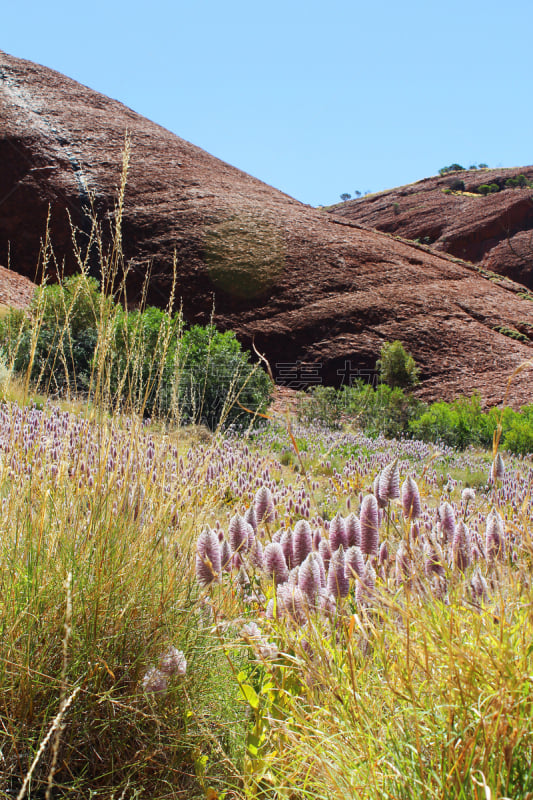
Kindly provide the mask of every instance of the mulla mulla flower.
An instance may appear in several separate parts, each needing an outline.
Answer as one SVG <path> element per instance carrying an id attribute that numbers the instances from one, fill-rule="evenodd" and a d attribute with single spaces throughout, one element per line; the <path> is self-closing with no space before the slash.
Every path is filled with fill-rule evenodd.
<path id="1" fill-rule="evenodd" d="M 504 530 L 504 526 L 502 517 L 494 507 L 489 513 L 486 522 L 486 556 L 488 561 L 492 562 L 503 557 L 505 551 Z"/>
<path id="2" fill-rule="evenodd" d="M 332 553 L 342 545 L 345 550 L 347 547 L 347 535 L 345 522 L 339 511 L 331 522 L 329 530 L 329 540 Z"/>
<path id="3" fill-rule="evenodd" d="M 345 520 L 347 540 L 347 547 L 351 547 L 353 546 L 360 547 L 361 543 L 361 528 L 359 519 L 352 511 Z"/>
<path id="4" fill-rule="evenodd" d="M 212 529 L 208 527 L 200 534 L 197 541 L 196 564 L 196 573 L 199 583 L 206 586 L 219 578 L 221 571 L 221 552 L 220 543 L 217 535 Z"/>
<path id="5" fill-rule="evenodd" d="M 421 516 L 421 503 L 420 496 L 417 484 L 412 477 L 408 474 L 401 488 L 401 497 L 403 512 L 404 516 L 408 519 L 413 520 Z"/>
<path id="6" fill-rule="evenodd" d="M 387 502 L 396 499 L 400 497 L 400 478 L 398 465 L 398 461 L 395 460 L 384 468 L 379 477 L 379 496 L 381 500 Z"/>
<path id="7" fill-rule="evenodd" d="M 293 530 L 292 539 L 292 547 L 293 563 L 296 565 L 301 565 L 313 549 L 312 534 L 311 528 L 309 524 L 306 520 L 299 520 L 296 524 Z"/>
<path id="8" fill-rule="evenodd" d="M 264 568 L 267 575 L 273 579 L 276 585 L 282 584 L 288 580 L 289 572 L 282 547 L 279 542 L 269 542 L 265 547 L 263 553 L 263 558 Z"/>
<path id="9" fill-rule="evenodd" d="M 345 555 L 343 547 L 341 545 L 332 555 L 330 560 L 327 578 L 327 592 L 336 598 L 343 598 L 348 595 L 350 586 L 349 581 L 345 574 Z"/>
<path id="10" fill-rule="evenodd" d="M 273 498 L 270 489 L 267 487 L 263 486 L 258 489 L 255 496 L 254 509 L 257 523 L 263 521 L 268 524 L 274 520 L 275 510 Z"/>
<path id="11" fill-rule="evenodd" d="M 378 553 L 378 540 L 379 536 L 378 531 L 379 524 L 378 509 L 378 503 L 374 495 L 366 495 L 363 499 L 360 514 L 361 540 L 361 549 L 364 554 L 377 557 Z"/>

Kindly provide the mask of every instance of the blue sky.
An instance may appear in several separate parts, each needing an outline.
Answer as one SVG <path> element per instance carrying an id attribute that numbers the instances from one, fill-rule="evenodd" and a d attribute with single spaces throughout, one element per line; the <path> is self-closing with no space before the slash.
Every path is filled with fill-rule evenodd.
<path id="1" fill-rule="evenodd" d="M 118 100 L 220 158 L 310 205 L 337 203 L 341 192 L 377 191 L 421 179 L 452 162 L 512 166 L 533 163 L 532 45 L 533 7 L 531 0 L 406 0 L 402 3 L 385 0 L 271 0 L 267 3 L 239 0 L 153 0 L 149 1 L 95 0 L 82 4 L 60 0 L 21 0 L 3 5 L 0 33 L 0 48 L 13 55 L 42 63 Z"/>

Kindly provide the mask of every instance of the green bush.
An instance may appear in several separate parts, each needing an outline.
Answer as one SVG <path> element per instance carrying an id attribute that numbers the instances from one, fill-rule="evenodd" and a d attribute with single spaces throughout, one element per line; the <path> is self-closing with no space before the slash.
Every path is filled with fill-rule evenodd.
<path id="1" fill-rule="evenodd" d="M 466 169 L 458 163 L 454 163 L 450 165 L 439 169 L 439 175 L 443 176 L 449 173 L 459 171 L 463 171 Z"/>
<path id="2" fill-rule="evenodd" d="M 419 383 L 420 370 L 417 366 L 413 358 L 405 349 L 400 341 L 397 340 L 393 342 L 385 342 L 380 351 L 380 358 L 376 364 L 382 382 L 393 388 L 397 387 L 402 388 L 413 386 Z"/>
<path id="3" fill-rule="evenodd" d="M 409 424 L 409 429 L 412 437 L 426 441 L 439 442 L 462 449 L 471 444 L 490 446 L 497 423 L 496 415 L 491 416 L 483 413 L 481 409 L 481 401 L 478 394 L 471 397 L 459 397 L 450 404 L 443 401 L 434 403 L 417 419 L 412 420 Z"/>
<path id="4" fill-rule="evenodd" d="M 174 416 L 187 423 L 204 423 L 214 429 L 220 422 L 227 424 L 251 419 L 250 413 L 239 407 L 239 403 L 254 412 L 264 410 L 272 392 L 272 382 L 263 370 L 251 364 L 249 354 L 243 350 L 232 332 L 221 333 L 213 326 L 184 328 L 181 316 L 152 307 L 131 312 L 103 296 L 95 280 L 79 275 L 66 279 L 62 284 L 38 288 L 28 314 L 12 310 L 0 324 L 0 343 L 15 371 L 26 376 L 37 390 L 60 395 L 66 394 L 103 399 L 111 406 L 135 410 L 145 415 Z"/>

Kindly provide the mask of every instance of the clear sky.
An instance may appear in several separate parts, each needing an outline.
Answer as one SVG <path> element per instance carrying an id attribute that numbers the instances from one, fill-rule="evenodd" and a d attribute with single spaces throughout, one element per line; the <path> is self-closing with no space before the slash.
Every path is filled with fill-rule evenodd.
<path id="1" fill-rule="evenodd" d="M 421 179 L 456 161 L 465 166 L 483 161 L 494 167 L 533 164 L 532 46 L 533 0 L 286 0 L 128 0 L 12 0 L 3 4 L 0 25 L 0 48 L 13 55 L 44 64 L 118 100 L 220 158 L 313 206 L 338 202 L 341 192 L 377 191 Z"/>

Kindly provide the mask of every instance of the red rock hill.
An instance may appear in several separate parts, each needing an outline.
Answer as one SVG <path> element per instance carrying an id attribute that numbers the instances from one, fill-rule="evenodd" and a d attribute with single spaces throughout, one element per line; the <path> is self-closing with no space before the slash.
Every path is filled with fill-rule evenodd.
<path id="1" fill-rule="evenodd" d="M 58 261 L 74 270 L 69 216 L 78 228 L 77 238 L 82 244 L 91 229 L 83 210 L 92 202 L 104 227 L 113 220 L 114 199 L 120 180 L 122 152 L 126 130 L 131 137 L 132 152 L 124 205 L 123 248 L 129 266 L 128 290 L 131 301 L 138 299 L 145 274 L 150 270 L 148 302 L 164 305 L 170 298 L 174 253 L 177 277 L 176 303 L 182 302 L 186 319 L 207 322 L 215 299 L 215 321 L 221 328 L 233 328 L 247 346 L 254 337 L 257 347 L 266 354 L 280 383 L 307 379 L 295 362 L 313 362 L 317 380 L 339 383 L 359 370 L 372 369 L 384 340 L 401 339 L 422 367 L 425 397 L 446 396 L 479 390 L 487 402 L 500 402 L 510 370 L 532 355 L 533 303 L 520 298 L 521 287 L 487 280 L 474 268 L 443 254 L 433 253 L 302 204 L 208 154 L 112 100 L 44 67 L 0 53 L 0 262 L 5 262 L 9 248 L 11 268 L 33 279 L 50 207 L 50 235 Z M 517 380 L 513 394 L 515 404 L 531 400 L 532 373 L 525 370 Z M 93 252 L 92 270 L 99 266 Z"/>
<path id="2" fill-rule="evenodd" d="M 507 169 L 467 170 L 430 178 L 412 184 L 332 206 L 328 210 L 344 219 L 430 245 L 436 250 L 445 252 L 477 264 L 483 269 L 505 275 L 533 289 L 533 187 L 508 184 L 523 183 L 522 176 L 533 183 L 533 166 Z M 482 185 L 500 189 L 485 196 L 478 191 Z M 462 181 L 465 190 L 454 190 Z"/>

